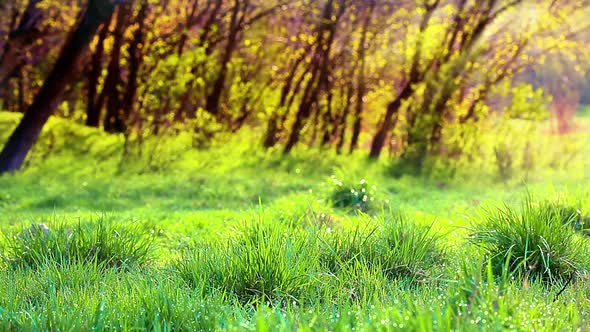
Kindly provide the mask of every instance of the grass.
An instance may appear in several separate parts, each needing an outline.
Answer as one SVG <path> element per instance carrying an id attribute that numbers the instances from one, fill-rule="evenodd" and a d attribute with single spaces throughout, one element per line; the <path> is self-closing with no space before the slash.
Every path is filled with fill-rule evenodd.
<path id="1" fill-rule="evenodd" d="M 211 292 L 218 290 L 235 298 L 243 304 L 251 304 L 259 302 L 281 304 L 292 302 L 299 302 L 317 276 L 318 270 L 316 260 L 317 252 L 314 243 L 317 239 L 312 232 L 305 233 L 279 225 L 261 224 L 257 223 L 246 227 L 238 237 L 230 240 L 226 243 L 218 243 L 208 246 L 196 248 L 185 253 L 176 264 L 178 270 L 181 277 L 186 280 L 194 287 L 209 288 Z"/>
<path id="2" fill-rule="evenodd" d="M 503 275 L 517 276 L 521 279 L 537 279 L 550 283 L 558 281 L 564 281 L 571 277 L 584 273 L 583 258 L 587 249 L 585 241 L 578 236 L 572 227 L 575 215 L 564 215 L 564 210 L 557 206 L 551 204 L 534 202 L 531 197 L 527 197 L 520 211 L 508 206 L 486 212 L 485 220 L 480 224 L 474 226 L 472 240 L 483 247 L 490 260 L 496 274 Z"/>
<path id="3" fill-rule="evenodd" d="M 28 228 L 17 234 L 10 236 L 6 239 L 3 258 L 5 264 L 12 268 L 23 268 L 42 269 L 48 264 L 55 264 L 61 266 L 84 263 L 95 264 L 104 268 L 112 268 L 127 269 L 144 266 L 151 261 L 152 243 L 151 237 L 142 236 L 141 232 L 138 228 L 115 226 L 110 223 L 99 220 L 92 222 L 75 224 L 70 226 L 62 224 L 54 228 L 43 224 L 33 224 Z"/>
<path id="4" fill-rule="evenodd" d="M 534 172 L 513 170 L 514 178 L 498 180 L 494 163 L 458 174 L 455 178 L 392 176 L 388 162 L 367 162 L 363 155 L 341 156 L 300 149 L 286 159 L 275 153 L 258 151 L 236 141 L 214 143 L 208 150 L 189 150 L 190 140 L 181 136 L 131 146 L 131 154 L 123 155 L 123 139 L 53 119 L 23 171 L 0 177 L 0 330 L 33 331 L 89 330 L 284 331 L 365 331 L 584 330 L 590 328 L 590 290 L 586 272 L 590 266 L 590 256 L 583 231 L 590 200 L 584 168 L 590 163 L 582 152 L 574 168 L 541 166 Z M 0 113 L 0 144 L 18 120 L 18 115 Z M 539 157 L 560 156 L 558 147 L 546 146 L 552 150 Z M 245 132 L 239 139 L 251 140 L 254 134 Z M 567 137 L 576 143 L 587 138 Z M 363 188 L 369 197 L 363 201 Z"/>

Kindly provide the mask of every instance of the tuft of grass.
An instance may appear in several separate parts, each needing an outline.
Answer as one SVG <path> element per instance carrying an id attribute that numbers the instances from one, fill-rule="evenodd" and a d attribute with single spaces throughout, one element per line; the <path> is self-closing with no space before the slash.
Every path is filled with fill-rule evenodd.
<path id="1" fill-rule="evenodd" d="M 194 287 L 204 287 L 213 290 L 218 290 L 235 297 L 242 303 L 247 304 L 261 303 L 280 304 L 300 301 L 302 296 L 310 289 L 316 268 L 315 236 L 313 232 L 305 232 L 280 223 L 270 224 L 259 222 L 245 227 L 239 236 L 224 243 L 208 245 L 186 251 L 175 266 L 181 277 Z"/>
<path id="2" fill-rule="evenodd" d="M 436 266 L 444 263 L 444 253 L 438 241 L 441 235 L 433 231 L 432 224 L 428 226 L 419 225 L 410 221 L 402 214 L 391 214 L 383 217 L 383 230 L 380 235 L 380 245 L 382 261 L 382 265 L 386 274 L 390 276 L 408 278 L 414 281 L 426 281 L 434 277 L 431 273 L 431 269 Z"/>
<path id="3" fill-rule="evenodd" d="M 407 217 L 398 213 L 388 213 L 378 218 L 376 227 L 357 228 L 352 231 L 329 234 L 324 242 L 326 245 L 320 258 L 323 266 L 329 271 L 336 272 L 349 269 L 353 265 L 359 262 L 372 268 L 377 268 L 390 280 L 403 280 L 413 283 L 419 281 L 425 281 L 433 278 L 432 269 L 443 262 L 444 254 L 438 242 L 440 236 L 432 231 L 432 226 L 427 227 L 421 226 L 409 221 Z"/>
<path id="4" fill-rule="evenodd" d="M 509 274 L 527 280 L 538 280 L 548 283 L 566 280 L 579 273 L 583 270 L 584 247 L 569 222 L 565 224 L 563 210 L 555 205 L 539 204 L 533 201 L 531 197 L 527 197 L 520 211 L 507 205 L 501 208 L 486 211 L 484 221 L 473 227 L 471 240 L 482 247 L 492 263 L 494 274 L 499 275 Z"/>
<path id="5" fill-rule="evenodd" d="M 5 264 L 13 268 L 30 268 L 37 269 L 52 263 L 62 266 L 66 265 L 84 263 L 96 264 L 105 268 L 120 268 L 125 269 L 142 266 L 151 261 L 152 247 L 152 236 L 143 236 L 139 230 L 132 227 L 116 227 L 110 222 L 100 220 L 96 222 L 79 223 L 71 226 L 63 224 L 52 227 L 42 224 L 35 224 L 6 240 L 5 252 L 2 256 Z"/>
<path id="6" fill-rule="evenodd" d="M 366 261 L 366 257 L 370 250 L 375 249 L 376 238 L 375 234 L 379 228 L 368 225 L 364 227 L 357 226 L 352 230 L 343 230 L 335 232 L 330 231 L 324 234 L 323 239 L 324 246 L 321 254 L 319 258 L 323 269 L 331 273 L 336 273 L 342 270 L 347 270 L 348 267 L 359 261 Z"/>

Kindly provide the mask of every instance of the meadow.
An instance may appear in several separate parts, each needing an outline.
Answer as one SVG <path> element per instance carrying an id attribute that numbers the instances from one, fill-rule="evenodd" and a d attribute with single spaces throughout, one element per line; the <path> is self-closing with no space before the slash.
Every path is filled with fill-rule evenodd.
<path id="1" fill-rule="evenodd" d="M 540 150 L 536 152 L 540 166 L 533 170 L 515 170 L 508 179 L 499 177 L 499 166 L 489 160 L 450 176 L 444 173 L 415 176 L 394 176 L 395 168 L 389 160 L 368 161 L 364 154 L 340 156 L 331 151 L 300 149 L 285 157 L 275 151 L 263 151 L 249 146 L 253 134 L 246 131 L 200 150 L 190 149 L 190 139 L 182 135 L 145 141 L 139 149 L 119 136 L 52 118 L 21 172 L 0 176 L 0 330 L 13 331 L 111 330 L 200 331 L 217 330 L 240 331 L 364 331 L 587 330 L 590 313 L 588 270 L 590 266 L 590 240 L 585 231 L 590 215 L 587 135 L 582 129 L 570 135 L 551 137 L 543 130 L 538 139 Z M 0 143 L 4 142 L 20 117 L 12 113 L 0 113 Z M 581 114 L 577 121 L 583 125 L 588 119 Z"/>

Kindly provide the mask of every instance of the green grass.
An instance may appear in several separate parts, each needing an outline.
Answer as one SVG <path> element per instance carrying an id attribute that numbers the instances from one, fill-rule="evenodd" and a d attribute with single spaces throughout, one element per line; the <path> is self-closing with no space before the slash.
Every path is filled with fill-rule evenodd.
<path id="1" fill-rule="evenodd" d="M 483 247 L 492 264 L 495 274 L 516 276 L 520 279 L 537 279 L 550 283 L 558 281 L 564 281 L 571 277 L 585 273 L 583 262 L 584 256 L 588 248 L 584 239 L 577 235 L 572 227 L 575 215 L 564 215 L 563 210 L 552 204 L 534 202 L 529 196 L 519 211 L 508 206 L 486 212 L 485 220 L 480 224 L 474 226 L 472 240 Z"/>
<path id="2" fill-rule="evenodd" d="M 114 268 L 127 269 L 144 266 L 151 260 L 152 244 L 151 235 L 142 236 L 142 231 L 136 227 L 113 226 L 113 224 L 98 220 L 92 222 L 69 225 L 61 224 L 54 228 L 43 224 L 33 224 L 26 230 L 6 238 L 3 258 L 6 265 L 12 268 L 23 268 L 42 269 L 48 264 L 55 264 L 59 266 L 88 263 L 105 268 Z"/>
<path id="3" fill-rule="evenodd" d="M 316 150 L 298 150 L 286 159 L 275 151 L 263 152 L 238 142 L 255 140 L 255 133 L 246 132 L 200 151 L 190 148 L 190 137 L 169 137 L 146 141 L 141 147 L 134 142 L 125 156 L 122 138 L 53 119 L 21 172 L 0 177 L 0 330 L 14 331 L 65 330 L 301 331 L 564 330 L 590 329 L 589 283 L 590 253 L 584 232 L 590 201 L 587 151 L 582 150 L 569 162 L 574 144 L 583 148 L 590 135 L 574 134 L 551 146 L 540 137 L 547 150 L 536 155 L 540 164 L 534 171 L 515 169 L 511 179 L 499 179 L 494 161 L 481 161 L 450 178 L 433 173 L 432 177 L 391 177 L 391 164 L 385 160 L 369 163 L 364 155 L 340 156 Z M 17 122 L 19 115 L 0 113 L 0 145 Z"/>

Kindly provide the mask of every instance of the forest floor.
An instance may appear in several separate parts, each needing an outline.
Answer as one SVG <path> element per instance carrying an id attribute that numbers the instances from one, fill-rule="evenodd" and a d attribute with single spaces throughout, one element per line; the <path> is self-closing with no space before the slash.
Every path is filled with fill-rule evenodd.
<path id="1" fill-rule="evenodd" d="M 582 133 L 583 148 L 567 164 L 499 180 L 492 168 L 457 174 L 452 180 L 439 177 L 394 177 L 387 161 L 367 162 L 364 155 L 341 156 L 315 151 L 298 151 L 284 159 L 278 153 L 257 151 L 241 143 L 214 144 L 205 150 L 188 149 L 190 138 L 178 137 L 165 144 L 149 143 L 124 150 L 124 139 L 56 120 L 50 123 L 21 173 L 0 177 L 0 330 L 255 330 L 259 331 L 324 330 L 405 330 L 590 330 L 590 239 L 582 232 L 590 219 L 588 134 Z M 0 113 L 0 146 L 18 121 L 17 114 Z"/>

